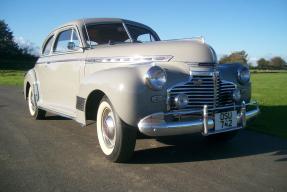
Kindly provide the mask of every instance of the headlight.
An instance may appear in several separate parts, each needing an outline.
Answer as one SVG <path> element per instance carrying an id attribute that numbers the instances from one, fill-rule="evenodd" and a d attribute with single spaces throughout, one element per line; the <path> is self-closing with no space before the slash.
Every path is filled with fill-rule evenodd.
<path id="1" fill-rule="evenodd" d="M 175 96 L 174 99 L 174 104 L 177 109 L 180 109 L 186 107 L 188 104 L 188 96 L 184 94 L 179 94 Z"/>
<path id="2" fill-rule="evenodd" d="M 161 67 L 157 66 L 152 66 L 147 72 L 145 76 L 145 79 L 148 86 L 150 88 L 153 90 L 161 90 L 165 84 L 167 80 L 166 74 L 164 70 Z"/>
<path id="3" fill-rule="evenodd" d="M 250 78 L 250 72 L 248 68 L 245 67 L 243 68 L 238 69 L 238 80 L 240 84 L 245 84 L 249 82 Z"/>

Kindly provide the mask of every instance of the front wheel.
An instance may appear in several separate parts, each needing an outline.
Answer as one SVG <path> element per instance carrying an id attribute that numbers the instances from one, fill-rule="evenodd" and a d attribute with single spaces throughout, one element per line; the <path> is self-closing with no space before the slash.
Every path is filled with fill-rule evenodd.
<path id="1" fill-rule="evenodd" d="M 35 98 L 34 92 L 32 88 L 32 87 L 29 88 L 28 97 L 28 106 L 30 114 L 30 115 L 36 119 L 44 119 L 45 117 L 46 111 L 43 110 L 38 108 Z"/>
<path id="2" fill-rule="evenodd" d="M 97 134 L 100 146 L 102 151 L 108 159 L 114 162 L 126 162 L 132 155 L 134 150 L 136 139 L 137 132 L 136 128 L 130 126 L 125 124 L 116 113 L 113 108 L 108 98 L 104 96 L 100 103 L 97 114 Z"/>

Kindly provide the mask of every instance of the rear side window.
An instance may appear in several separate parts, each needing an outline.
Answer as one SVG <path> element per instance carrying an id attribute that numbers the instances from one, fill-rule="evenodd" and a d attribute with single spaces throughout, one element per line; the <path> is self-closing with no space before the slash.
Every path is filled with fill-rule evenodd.
<path id="1" fill-rule="evenodd" d="M 47 41 L 44 47 L 42 54 L 45 55 L 49 55 L 49 53 L 50 53 L 53 41 L 53 36 L 51 36 Z"/>
<path id="2" fill-rule="evenodd" d="M 54 47 L 54 51 L 57 52 L 61 52 L 74 51 L 79 49 L 80 43 L 79 39 L 75 30 L 74 29 L 71 29 L 64 31 L 59 34 L 56 40 Z"/>

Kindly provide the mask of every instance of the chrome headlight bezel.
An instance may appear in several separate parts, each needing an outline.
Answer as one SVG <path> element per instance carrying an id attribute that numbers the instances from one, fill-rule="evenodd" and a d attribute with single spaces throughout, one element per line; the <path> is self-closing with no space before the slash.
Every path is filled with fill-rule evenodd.
<path id="1" fill-rule="evenodd" d="M 185 94 L 182 93 L 177 95 L 174 97 L 174 104 L 177 109 L 181 109 L 185 108 L 188 104 L 189 100 L 188 101 L 188 96 Z"/>
<path id="2" fill-rule="evenodd" d="M 240 103 L 242 95 L 241 97 L 241 91 L 239 89 L 235 89 L 232 94 L 232 96 L 233 100 L 237 103 Z"/>
<path id="3" fill-rule="evenodd" d="M 145 75 L 145 81 L 147 86 L 151 89 L 155 91 L 162 90 L 164 86 L 165 85 L 167 80 L 167 76 L 165 70 L 158 66 L 153 66 L 149 68 Z"/>
<path id="4" fill-rule="evenodd" d="M 241 84 L 245 84 L 249 83 L 250 79 L 250 72 L 248 68 L 246 67 L 242 67 L 244 68 L 239 68 L 237 72 L 237 73 L 238 82 Z"/>

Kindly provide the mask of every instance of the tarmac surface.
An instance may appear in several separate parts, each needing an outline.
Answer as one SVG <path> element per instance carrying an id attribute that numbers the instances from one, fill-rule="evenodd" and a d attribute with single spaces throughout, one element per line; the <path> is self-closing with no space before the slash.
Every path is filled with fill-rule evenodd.
<path id="1" fill-rule="evenodd" d="M 56 192 L 61 191 L 94 191 L 99 192 L 120 191 L 198 191 L 202 192 L 209 191 L 261 191 L 287 191 L 287 140 L 246 130 L 242 130 L 234 139 L 226 143 L 211 143 L 199 134 L 178 137 L 167 139 L 162 143 L 155 139 L 145 138 L 138 139 L 134 155 L 130 162 L 125 164 L 117 164 L 107 161 L 102 154 L 97 140 L 95 124 L 82 128 L 74 121 L 51 114 L 47 116 L 45 120 L 34 120 L 29 116 L 26 104 L 20 88 L 0 86 L 0 192 L 19 191 L 23 192 L 50 191 Z"/>

